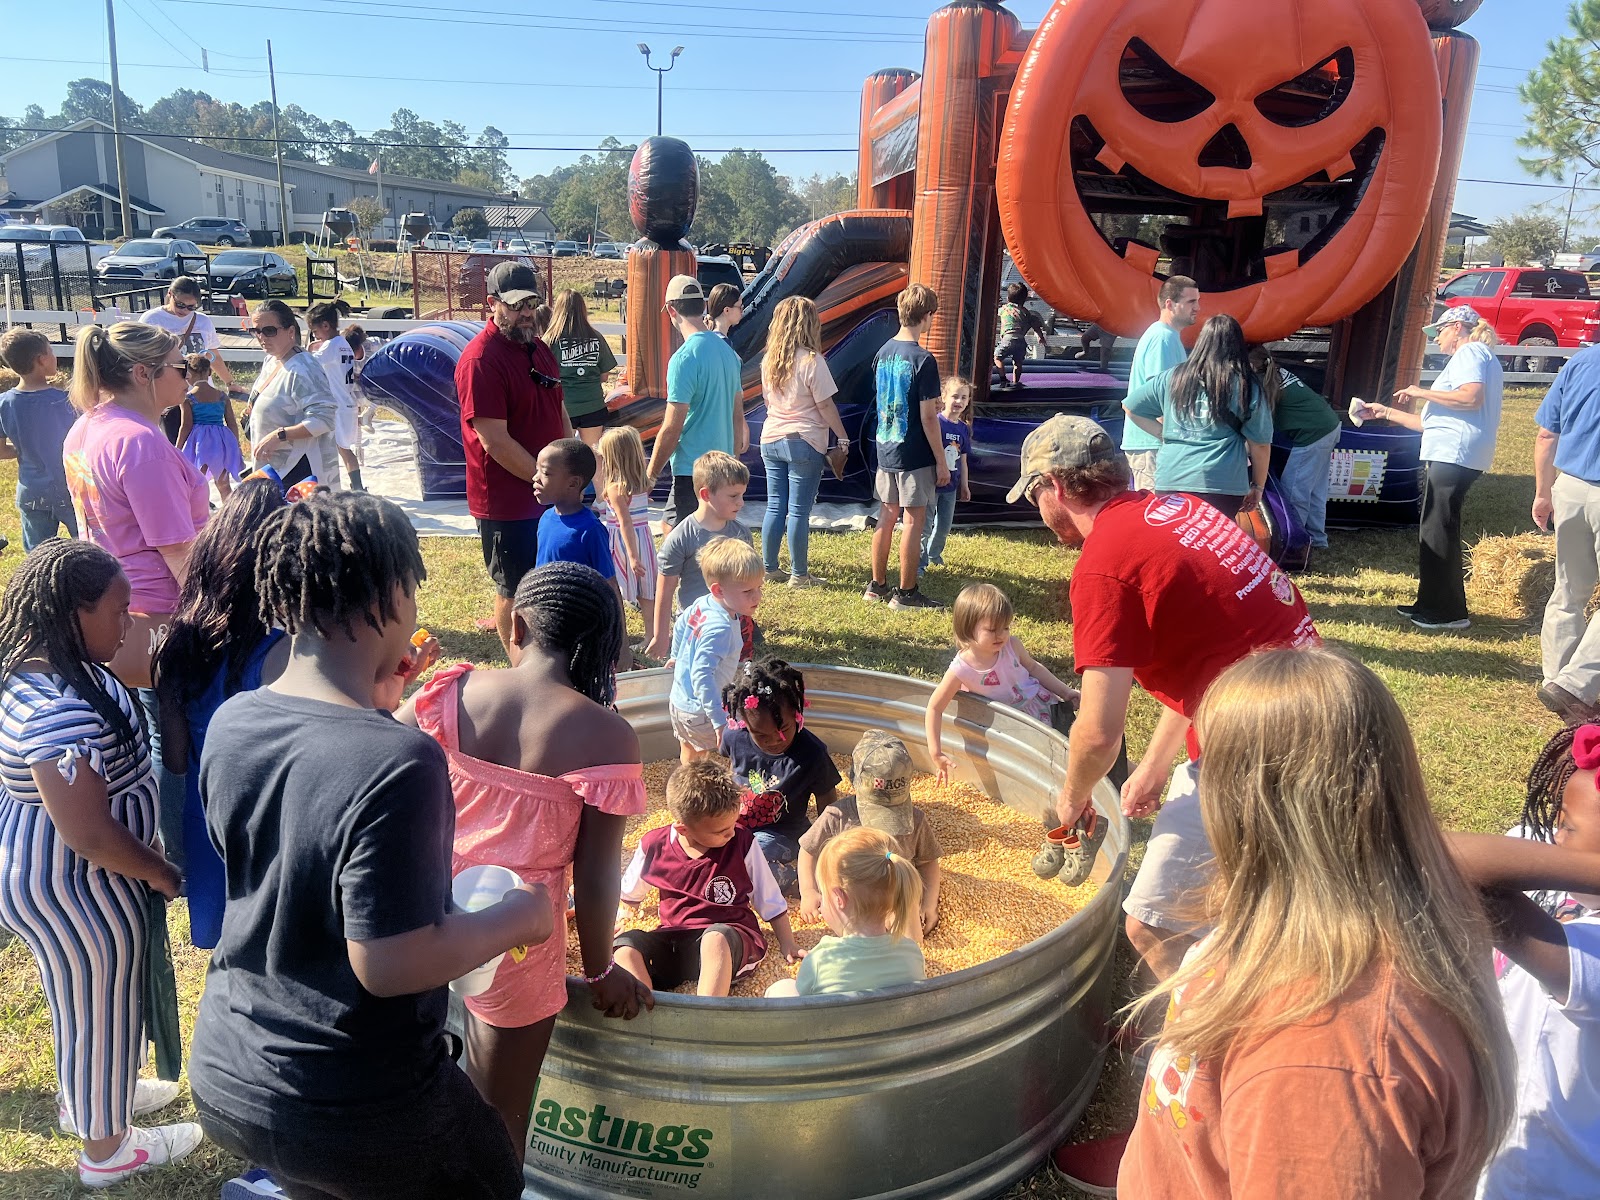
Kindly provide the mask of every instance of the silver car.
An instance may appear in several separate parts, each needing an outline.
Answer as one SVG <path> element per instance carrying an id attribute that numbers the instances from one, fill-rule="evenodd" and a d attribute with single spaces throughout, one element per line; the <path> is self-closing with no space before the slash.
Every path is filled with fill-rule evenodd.
<path id="1" fill-rule="evenodd" d="M 181 275 L 202 275 L 206 273 L 207 259 L 197 244 L 191 240 L 167 238 L 146 238 L 127 241 L 96 265 L 96 270 L 102 279 L 122 277 L 149 279 L 171 279 Z"/>

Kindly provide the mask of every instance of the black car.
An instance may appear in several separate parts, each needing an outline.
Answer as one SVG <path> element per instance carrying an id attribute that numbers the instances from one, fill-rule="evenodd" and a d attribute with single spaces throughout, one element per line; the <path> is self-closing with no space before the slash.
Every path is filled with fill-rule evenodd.
<path id="1" fill-rule="evenodd" d="M 209 244 L 224 247 L 251 244 L 250 230 L 240 220 L 221 217 L 195 217 L 175 226 L 163 227 L 154 231 L 152 237 L 187 239 L 203 245 Z"/>
<path id="2" fill-rule="evenodd" d="M 279 255 L 268 251 L 252 250 L 229 250 L 210 260 L 209 285 L 213 294 L 234 295 L 246 298 L 265 298 L 275 295 L 294 297 L 298 295 L 298 276 L 294 267 Z"/>

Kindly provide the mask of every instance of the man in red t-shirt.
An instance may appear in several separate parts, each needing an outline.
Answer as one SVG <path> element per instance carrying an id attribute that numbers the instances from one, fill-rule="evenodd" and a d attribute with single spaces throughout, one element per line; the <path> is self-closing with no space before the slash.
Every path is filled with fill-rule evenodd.
<path id="1" fill-rule="evenodd" d="M 531 491 L 538 453 L 551 442 L 571 435 L 559 380 L 559 367 L 551 350 L 536 335 L 535 312 L 540 302 L 537 273 L 524 263 L 504 262 L 490 270 L 485 284 L 492 303 L 491 320 L 460 356 L 454 377 L 460 406 L 469 510 L 478 524 L 485 564 L 496 587 L 495 622 L 508 656 L 512 629 L 512 599 L 522 575 L 536 565 L 538 524 L 544 510 Z"/>
<path id="2" fill-rule="evenodd" d="M 1124 905 L 1129 938 L 1157 978 L 1169 977 L 1198 931 L 1197 912 L 1213 856 L 1201 821 L 1196 790 L 1198 753 L 1189 724 L 1207 687 L 1225 668 L 1262 646 L 1320 644 L 1320 637 L 1294 584 L 1235 522 L 1193 496 L 1130 491 L 1131 473 L 1125 457 L 1103 428 L 1087 418 L 1058 414 L 1027 435 L 1021 454 L 1021 478 L 1008 497 L 1011 503 L 1024 496 L 1037 505 L 1045 523 L 1066 545 L 1083 547 L 1070 584 L 1076 670 L 1082 677 L 1082 699 L 1069 741 L 1066 779 L 1056 801 L 1062 825 L 1073 826 L 1084 816 L 1094 785 L 1108 773 L 1121 748 L 1129 698 L 1135 681 L 1162 704 L 1163 712 L 1149 746 L 1121 790 L 1126 816 L 1145 817 L 1160 808 L 1142 866 Z M 1172 774 L 1164 808 L 1160 800 L 1169 766 L 1187 742 L 1188 758 Z"/>

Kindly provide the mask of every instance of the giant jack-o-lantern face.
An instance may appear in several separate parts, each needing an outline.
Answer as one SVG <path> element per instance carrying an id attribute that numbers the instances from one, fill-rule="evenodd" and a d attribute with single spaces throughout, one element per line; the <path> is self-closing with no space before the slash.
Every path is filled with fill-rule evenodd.
<path id="1" fill-rule="evenodd" d="M 1154 319 L 1163 255 L 1175 272 L 1195 276 L 1202 288 L 1202 318 L 1224 311 L 1238 319 L 1252 342 L 1268 340 L 1348 315 L 1377 294 L 1402 265 L 1415 244 L 1432 196 L 1441 143 L 1441 96 L 1428 29 L 1416 0 L 1057 0 L 1030 45 L 1014 86 L 1002 137 L 997 185 L 1003 231 L 1020 271 L 1055 308 L 1134 336 Z M 1155 214 L 1166 222 L 1161 247 L 1107 235 L 1091 214 Z"/>

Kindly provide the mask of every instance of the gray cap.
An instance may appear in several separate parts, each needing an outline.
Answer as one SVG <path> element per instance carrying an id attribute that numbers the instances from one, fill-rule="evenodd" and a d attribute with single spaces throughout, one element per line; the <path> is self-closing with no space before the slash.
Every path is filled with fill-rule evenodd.
<path id="1" fill-rule="evenodd" d="M 501 262 L 493 267 L 487 276 L 486 287 L 488 295 L 513 306 L 529 298 L 540 298 L 538 273 L 530 266 L 519 262 Z"/>
<path id="2" fill-rule="evenodd" d="M 898 838 L 911 834 L 914 823 L 914 810 L 911 799 L 910 786 L 913 767 L 911 756 L 902 740 L 882 730 L 872 729 L 864 732 L 852 755 L 852 777 L 861 824 Z"/>
<path id="3" fill-rule="evenodd" d="M 1039 479 L 1052 471 L 1087 467 L 1095 462 L 1113 459 L 1122 454 L 1117 445 L 1100 425 L 1085 417 L 1059 413 L 1035 428 L 1024 440 L 1020 455 L 1020 479 L 1007 495 L 1007 503 L 1014 503 L 1028 495 Z"/>

